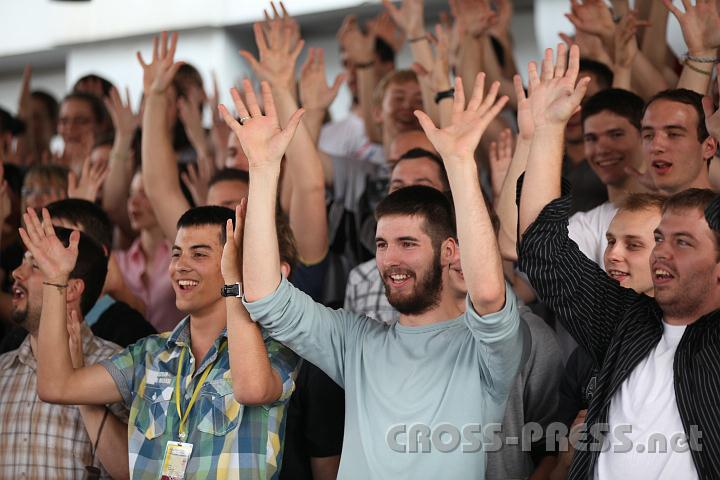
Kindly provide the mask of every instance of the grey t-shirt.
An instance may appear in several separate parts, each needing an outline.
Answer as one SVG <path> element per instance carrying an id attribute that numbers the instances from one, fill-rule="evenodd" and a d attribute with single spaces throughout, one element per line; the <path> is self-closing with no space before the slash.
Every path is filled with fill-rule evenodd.
<path id="1" fill-rule="evenodd" d="M 509 389 L 515 379 L 523 350 L 523 339 L 519 327 L 519 315 L 514 292 L 507 286 L 505 304 L 502 311 L 479 317 L 468 298 L 466 313 L 455 319 L 420 327 L 409 327 L 399 324 L 383 325 L 364 316 L 342 310 L 333 310 L 318 304 L 283 279 L 274 293 L 258 301 L 246 304 L 248 311 L 271 335 L 320 368 L 346 390 L 345 429 L 339 479 L 453 478 L 485 478 L 485 456 L 482 450 L 482 426 L 502 421 Z M 459 437 L 457 448 L 446 448 L 454 443 L 454 432 Z"/>

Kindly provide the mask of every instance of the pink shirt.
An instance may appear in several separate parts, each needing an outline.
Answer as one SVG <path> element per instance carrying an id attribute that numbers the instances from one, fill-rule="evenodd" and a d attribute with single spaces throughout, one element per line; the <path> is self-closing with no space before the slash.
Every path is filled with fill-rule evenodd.
<path id="1" fill-rule="evenodd" d="M 127 251 L 115 251 L 116 260 L 128 287 L 134 294 L 144 301 L 146 308 L 146 318 L 156 329 L 159 333 L 172 330 L 185 315 L 178 310 L 175 305 L 175 295 L 168 272 L 170 261 L 170 245 L 167 241 L 159 243 L 154 256 L 154 265 L 147 266 L 140 244 L 140 240 L 138 237 Z M 146 276 L 145 283 L 142 276 Z"/>

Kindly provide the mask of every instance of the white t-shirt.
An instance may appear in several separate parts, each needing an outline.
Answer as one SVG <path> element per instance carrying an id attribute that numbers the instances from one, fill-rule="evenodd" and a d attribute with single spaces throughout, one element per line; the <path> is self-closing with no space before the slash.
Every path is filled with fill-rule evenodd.
<path id="1" fill-rule="evenodd" d="M 608 421 L 610 430 L 598 459 L 595 474 L 595 480 L 626 478 L 636 480 L 678 479 L 689 480 L 698 478 L 677 406 L 674 386 L 673 363 L 676 349 L 687 326 L 674 326 L 663 323 L 664 332 L 660 341 L 647 357 L 638 364 L 611 400 Z M 631 431 L 627 432 L 627 426 L 631 426 Z"/>
<path id="2" fill-rule="evenodd" d="M 578 212 L 571 216 L 569 220 L 569 238 L 577 244 L 584 255 L 594 261 L 604 270 L 604 253 L 607 246 L 607 242 L 606 233 L 611 222 L 618 210 L 616 206 L 609 202 L 606 202 L 586 212 Z"/>

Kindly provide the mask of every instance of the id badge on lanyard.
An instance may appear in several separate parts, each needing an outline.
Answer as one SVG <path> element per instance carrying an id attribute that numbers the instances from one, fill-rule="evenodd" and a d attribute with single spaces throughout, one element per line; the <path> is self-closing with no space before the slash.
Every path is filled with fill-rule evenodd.
<path id="1" fill-rule="evenodd" d="M 161 476 L 161 480 L 184 480 L 186 468 L 192 452 L 193 445 L 189 443 L 176 442 L 172 441 L 168 441 L 165 452 Z"/>

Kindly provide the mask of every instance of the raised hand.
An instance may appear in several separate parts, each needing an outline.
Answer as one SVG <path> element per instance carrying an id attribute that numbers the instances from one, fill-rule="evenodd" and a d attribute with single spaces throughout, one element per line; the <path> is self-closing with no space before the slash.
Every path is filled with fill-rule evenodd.
<path id="1" fill-rule="evenodd" d="M 220 114 L 218 107 L 220 99 L 219 93 L 220 91 L 218 84 L 217 74 L 214 70 L 212 73 L 213 88 L 213 92 L 209 100 L 210 109 L 212 114 L 212 124 L 210 132 L 211 139 L 214 147 L 215 155 L 215 165 L 223 165 L 227 155 L 229 134 L 231 134 L 231 130 L 224 121 Z"/>
<path id="2" fill-rule="evenodd" d="M 530 102 L 526 95 L 520 75 L 515 75 L 513 79 L 514 87 L 517 100 L 517 119 L 519 130 L 519 138 L 526 141 L 531 141 L 534 134 L 534 122 Z"/>
<path id="3" fill-rule="evenodd" d="M 82 165 L 81 175 L 78 181 L 77 175 L 72 170 L 68 174 L 68 197 L 84 199 L 94 203 L 97 200 L 99 191 L 107 178 L 109 172 L 109 168 L 107 164 L 92 163 L 87 156 Z"/>
<path id="4" fill-rule="evenodd" d="M 372 35 L 385 41 L 396 53 L 401 50 L 405 42 L 406 34 L 398 25 L 388 12 L 382 12 L 376 17 L 370 20 L 367 25 Z"/>
<path id="5" fill-rule="evenodd" d="M 511 0 L 496 0 L 495 3 L 496 6 L 497 20 L 490 30 L 490 33 L 498 38 L 510 39 L 511 25 L 513 13 L 513 6 Z"/>
<path id="6" fill-rule="evenodd" d="M 383 0 L 383 4 L 395 24 L 403 30 L 408 37 L 413 38 L 421 37 L 424 33 L 424 0 L 402 0 L 400 8 L 396 7 L 390 0 Z"/>
<path id="7" fill-rule="evenodd" d="M 258 104 L 256 95 L 249 80 L 245 79 L 243 83 L 247 105 L 243 102 L 237 89 L 230 89 L 236 110 L 240 118 L 240 122 L 235 119 L 224 105 L 219 105 L 219 109 L 225 121 L 237 137 L 248 159 L 250 170 L 267 166 L 278 167 L 304 112 L 302 108 L 293 113 L 285 129 L 281 129 L 275 107 L 270 85 L 265 81 L 261 82 L 261 89 L 266 113 L 263 115 Z"/>
<path id="8" fill-rule="evenodd" d="M 146 95 L 163 93 L 167 90 L 179 68 L 182 66 L 183 62 L 175 62 L 174 57 L 176 50 L 178 35 L 176 32 L 172 34 L 168 44 L 168 36 L 167 32 L 162 32 L 161 37 L 154 37 L 152 55 L 150 64 L 145 62 L 142 55 L 139 51 L 135 54 L 143 70 L 143 79 L 144 91 Z"/>
<path id="9" fill-rule="evenodd" d="M 529 98 L 535 130 L 547 126 L 564 128 L 568 120 L 579 109 L 590 79 L 585 77 L 576 84 L 579 71 L 579 50 L 577 46 L 570 47 L 569 63 L 566 55 L 567 49 L 564 44 L 559 44 L 557 48 L 557 61 L 553 63 L 553 49 L 546 49 L 539 76 L 535 62 L 530 62 L 528 69 L 529 84 L 531 93 Z"/>
<path id="10" fill-rule="evenodd" d="M 207 140 L 206 133 L 202 124 L 202 114 L 205 103 L 207 99 L 203 90 L 196 86 L 190 86 L 186 93 L 186 97 L 178 99 L 178 114 L 188 138 L 193 147 L 200 156 L 210 157 L 211 152 Z"/>
<path id="11" fill-rule="evenodd" d="M 615 29 L 614 38 L 614 46 L 613 59 L 616 66 L 623 68 L 630 68 L 639 50 L 636 36 L 638 29 L 641 27 L 649 26 L 649 22 L 639 20 L 637 11 L 630 10 L 622 19 Z"/>
<path id="12" fill-rule="evenodd" d="M 490 88 L 487 95 L 483 95 L 484 89 L 485 73 L 480 73 L 476 78 L 472 96 L 466 108 L 465 103 L 465 97 L 461 79 L 456 77 L 452 119 L 450 126 L 440 129 L 436 128 L 431 119 L 423 111 L 414 111 L 415 115 L 428 138 L 441 156 L 448 169 L 455 163 L 464 162 L 474 162 L 474 152 L 486 128 L 502 109 L 508 100 L 508 96 L 503 96 L 498 99 L 499 82 L 494 82 Z"/>
<path id="13" fill-rule="evenodd" d="M 23 217 L 25 227 L 19 229 L 20 236 L 27 249 L 32 255 L 35 262 L 47 281 L 61 285 L 66 284 L 75 266 L 77 259 L 80 235 L 78 231 L 73 231 L 70 237 L 69 244 L 66 248 L 56 235 L 48 209 L 42 208 L 42 223 L 33 209 L 29 208 Z"/>
<path id="14" fill-rule="evenodd" d="M 289 32 L 290 42 L 290 50 L 294 49 L 301 39 L 300 27 L 298 23 L 288 12 L 283 2 L 282 1 L 278 2 L 280 6 L 282 13 L 278 12 L 274 2 L 270 1 L 273 14 L 272 18 L 268 13 L 267 10 L 263 9 L 265 20 L 266 21 L 262 24 L 263 30 L 268 37 L 273 34 L 271 30 L 273 25 L 277 24 L 281 27 L 280 30 Z"/>
<path id="15" fill-rule="evenodd" d="M 140 125 L 141 120 L 139 114 L 133 112 L 131 99 L 129 89 L 126 88 L 126 99 L 124 102 L 117 89 L 113 87 L 110 92 L 109 96 L 104 99 L 105 106 L 110 115 L 115 131 L 115 136 L 120 135 L 126 138 L 131 138 L 134 134 L 136 130 Z"/>
<path id="16" fill-rule="evenodd" d="M 212 160 L 204 155 L 198 156 L 197 164 L 188 164 L 186 172 L 181 173 L 181 180 L 190 192 L 196 206 L 205 205 L 209 188 L 209 183 L 214 173 Z"/>
<path id="17" fill-rule="evenodd" d="M 680 24 L 685 42 L 687 46 L 689 54 L 697 56 L 706 55 L 715 56 L 715 51 L 720 45 L 720 15 L 715 1 L 697 0 L 694 6 L 691 0 L 682 0 L 685 12 L 674 6 L 671 0 L 663 0 L 664 5 L 677 19 Z"/>
<path id="18" fill-rule="evenodd" d="M 259 62 L 249 51 L 241 50 L 240 54 L 249 64 L 259 79 L 267 81 L 271 84 L 273 88 L 294 90 L 295 78 L 295 65 L 298 57 L 304 45 L 302 38 L 293 45 L 292 30 L 283 27 L 281 22 L 271 22 L 267 41 L 261 24 L 257 23 L 253 26 L 255 38 L 259 53 Z"/>
<path id="19" fill-rule="evenodd" d="M 247 198 L 242 198 L 240 204 L 235 207 L 235 225 L 234 229 L 232 220 L 228 220 L 226 224 L 226 241 L 223 249 L 221 261 L 221 271 L 226 284 L 242 282 L 242 250 L 244 226 L 247 208 Z"/>
<path id="20" fill-rule="evenodd" d="M 490 146 L 489 153 L 489 160 L 491 185 L 494 202 L 498 199 L 512 160 L 513 152 L 512 143 L 513 145 L 512 131 L 509 129 L 504 129 L 499 135 L 497 141 L 493 141 Z"/>
<path id="21" fill-rule="evenodd" d="M 449 40 L 447 31 L 439 24 L 435 26 L 436 38 L 429 37 L 429 41 L 435 44 L 435 53 L 430 71 L 418 63 L 413 63 L 412 68 L 418 76 L 419 81 L 427 84 L 434 93 L 450 89 L 450 81 L 449 76 L 450 72 L 449 59 L 450 54 L 449 49 Z"/>
<path id="22" fill-rule="evenodd" d="M 374 58 L 375 37 L 369 33 L 365 33 L 361 30 L 356 17 L 351 15 L 346 17 L 337 35 L 338 40 L 341 48 L 347 55 L 349 60 L 354 64 L 367 64 L 372 62 Z"/>
<path id="23" fill-rule="evenodd" d="M 601 39 L 606 46 L 611 46 L 615 28 L 612 13 L 603 0 L 571 0 L 571 13 L 565 15 L 578 31 L 597 36 Z"/>
<path id="24" fill-rule="evenodd" d="M 487 3 L 483 0 L 450 0 L 449 3 L 451 10 L 459 29 L 461 35 L 469 35 L 476 38 L 486 34 L 493 27 L 497 24 L 498 18 L 496 13 L 492 11 Z"/>
<path id="25" fill-rule="evenodd" d="M 338 75 L 331 86 L 327 85 L 324 57 L 324 52 L 322 48 L 309 48 L 307 59 L 301 70 L 299 85 L 300 100 L 303 107 L 309 110 L 325 110 L 330 106 L 336 97 L 340 87 L 347 77 L 344 73 Z"/>

